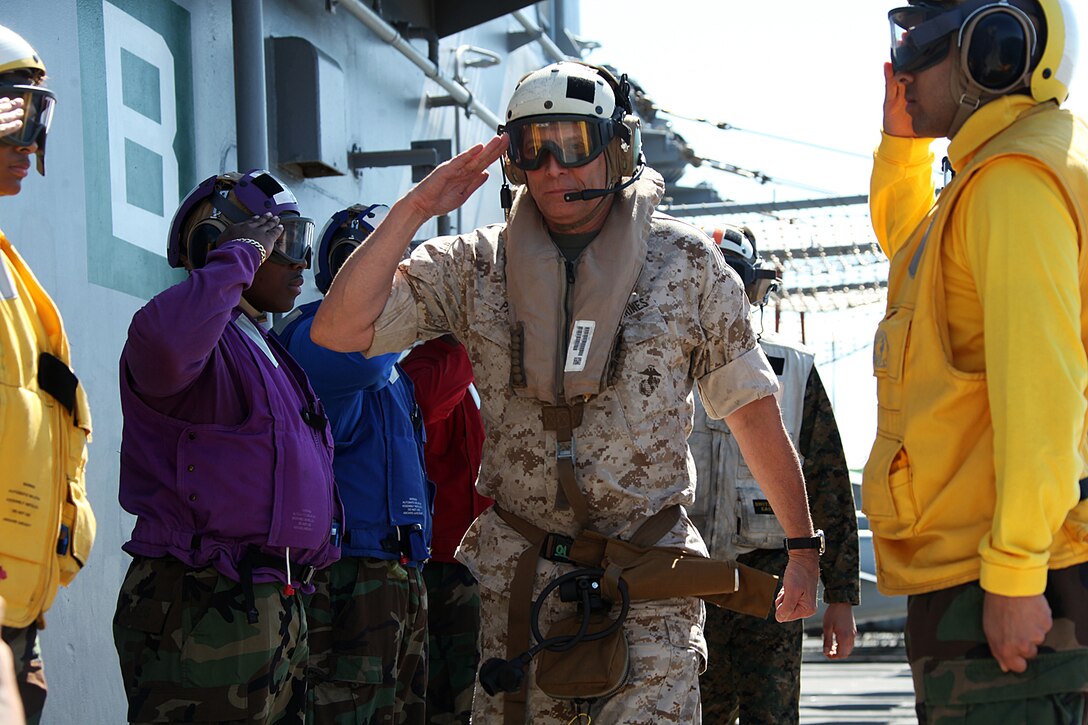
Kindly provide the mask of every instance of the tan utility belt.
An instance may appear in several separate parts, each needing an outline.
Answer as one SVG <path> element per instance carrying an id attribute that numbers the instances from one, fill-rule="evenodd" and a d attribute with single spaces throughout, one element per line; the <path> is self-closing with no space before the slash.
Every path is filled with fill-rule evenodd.
<path id="1" fill-rule="evenodd" d="M 715 560 L 673 548 L 652 546 L 674 527 L 681 513 L 680 506 L 671 506 L 646 519 L 629 542 L 585 530 L 573 537 L 546 531 L 495 505 L 496 513 L 530 543 L 519 558 L 510 589 L 507 629 L 507 659 L 512 661 L 529 648 L 531 607 L 537 560 L 541 558 L 587 568 L 603 569 L 602 594 L 608 600 L 619 601 L 618 583 L 622 578 L 632 602 L 694 596 L 721 607 L 762 618 L 769 616 L 777 587 L 778 577 L 729 561 Z M 505 693 L 504 724 L 509 725 L 524 723 L 527 688 L 523 685 L 519 691 Z"/>
<path id="2" fill-rule="evenodd" d="M 622 577 L 626 583 L 631 601 L 657 600 L 693 596 L 720 607 L 762 618 L 769 616 L 779 578 L 732 561 L 716 560 L 674 548 L 642 545 L 649 538 L 659 540 L 679 517 L 680 506 L 672 506 L 647 520 L 630 543 L 587 530 L 574 537 L 548 532 L 497 506 L 496 511 L 502 519 L 530 542 L 539 546 L 536 557 L 583 567 L 603 569 L 602 592 L 606 599 L 618 602 L 617 580 Z M 529 547 L 523 556 L 533 552 L 535 547 Z"/>

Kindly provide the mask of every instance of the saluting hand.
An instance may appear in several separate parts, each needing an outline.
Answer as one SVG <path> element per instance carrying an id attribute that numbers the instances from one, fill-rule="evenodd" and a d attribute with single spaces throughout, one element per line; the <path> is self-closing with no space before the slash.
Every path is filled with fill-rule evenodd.
<path id="1" fill-rule="evenodd" d="M 892 136 L 907 137 L 911 138 L 915 137 L 912 120 L 907 111 L 905 85 L 896 78 L 891 62 L 886 62 L 884 66 L 885 86 L 885 97 L 883 107 L 883 131 Z"/>
<path id="2" fill-rule="evenodd" d="M 0 97 L 0 138 L 16 132 L 23 127 L 23 120 L 25 112 L 23 98 L 18 98 Z"/>
<path id="3" fill-rule="evenodd" d="M 235 239 L 252 239 L 261 244 L 265 251 L 265 260 L 271 254 L 274 244 L 283 232 L 283 227 L 280 223 L 279 217 L 270 213 L 266 213 L 231 225 L 221 235 L 218 244 L 222 244 Z"/>
<path id="4" fill-rule="evenodd" d="M 486 144 L 478 144 L 440 165 L 403 197 L 403 201 L 411 205 L 419 217 L 427 219 L 450 212 L 460 207 L 490 177 L 486 169 L 502 156 L 508 145 L 508 137 L 504 134 L 495 136 Z"/>

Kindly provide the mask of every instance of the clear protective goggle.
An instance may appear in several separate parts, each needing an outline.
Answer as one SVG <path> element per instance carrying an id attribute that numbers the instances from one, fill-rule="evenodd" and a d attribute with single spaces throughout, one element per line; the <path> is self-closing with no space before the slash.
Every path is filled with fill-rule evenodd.
<path id="1" fill-rule="evenodd" d="M 510 138 L 508 153 L 510 161 L 518 168 L 526 171 L 538 169 L 542 165 L 544 153 L 550 153 L 558 164 L 566 168 L 578 167 L 590 162 L 602 153 L 614 136 L 614 123 L 609 119 L 597 119 L 581 116 L 551 117 L 519 120 L 500 128 L 500 132 L 506 132 Z"/>
<path id="2" fill-rule="evenodd" d="M 0 96 L 12 99 L 22 98 L 24 113 L 22 126 L 14 132 L 0 138 L 2 142 L 16 146 L 29 146 L 36 143 L 41 144 L 41 138 L 48 132 L 53 116 L 56 98 L 53 92 L 41 86 L 18 84 L 0 84 Z"/>
<path id="3" fill-rule="evenodd" d="M 893 72 L 917 72 L 933 66 L 945 58 L 949 51 L 952 35 L 958 32 L 965 16 L 961 11 L 951 10 L 946 6 L 922 3 L 914 6 L 896 8 L 888 12 L 891 35 L 891 59 Z"/>
<path id="4" fill-rule="evenodd" d="M 282 215 L 279 220 L 283 228 L 283 232 L 274 243 L 270 258 L 285 264 L 303 264 L 308 268 L 311 263 L 315 224 L 312 219 L 293 215 Z"/>

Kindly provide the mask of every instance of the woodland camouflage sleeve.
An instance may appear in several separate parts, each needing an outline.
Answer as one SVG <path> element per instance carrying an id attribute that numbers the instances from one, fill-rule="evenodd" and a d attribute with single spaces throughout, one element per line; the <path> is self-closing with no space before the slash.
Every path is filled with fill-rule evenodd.
<path id="1" fill-rule="evenodd" d="M 854 605 L 859 604 L 859 557 L 856 514 L 848 469 L 832 407 L 815 367 L 813 367 L 807 383 L 798 449 L 804 459 L 803 470 L 814 527 L 825 530 L 826 550 L 820 562 L 821 576 L 825 588 L 824 599 L 827 603 L 849 602 Z"/>

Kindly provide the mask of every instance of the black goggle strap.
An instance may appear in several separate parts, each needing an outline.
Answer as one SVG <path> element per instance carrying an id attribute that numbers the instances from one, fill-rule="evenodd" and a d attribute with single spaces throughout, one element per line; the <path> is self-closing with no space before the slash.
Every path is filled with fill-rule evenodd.
<path id="1" fill-rule="evenodd" d="M 254 216 L 241 207 L 232 202 L 220 193 L 220 185 L 217 184 L 213 192 L 208 198 L 211 205 L 232 223 L 239 223 Z"/>

